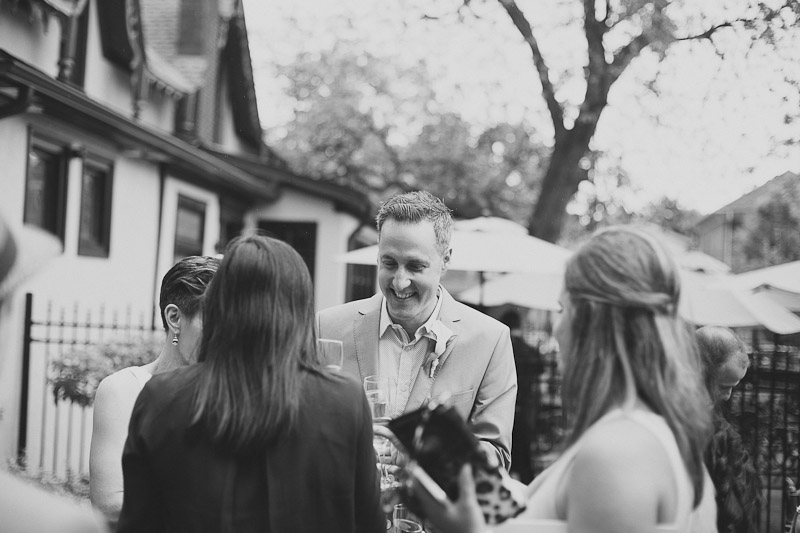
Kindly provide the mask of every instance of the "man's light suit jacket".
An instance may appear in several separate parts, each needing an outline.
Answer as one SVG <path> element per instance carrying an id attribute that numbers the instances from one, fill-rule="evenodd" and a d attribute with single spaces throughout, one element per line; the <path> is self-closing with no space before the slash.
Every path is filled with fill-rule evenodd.
<path id="1" fill-rule="evenodd" d="M 449 403 L 471 424 L 473 431 L 487 451 L 493 451 L 507 469 L 510 464 L 511 439 L 517 389 L 517 380 L 509 328 L 496 320 L 454 300 L 443 288 L 440 295 L 443 299 L 439 318 L 454 334 L 448 343 L 431 378 L 430 358 L 420 369 L 404 412 L 418 408 L 431 398 L 438 399 L 449 393 Z M 317 338 L 337 339 L 343 341 L 344 355 L 343 371 L 363 381 L 364 376 L 378 374 L 379 328 L 383 295 L 379 293 L 370 298 L 348 303 L 323 310 L 317 314 Z"/>

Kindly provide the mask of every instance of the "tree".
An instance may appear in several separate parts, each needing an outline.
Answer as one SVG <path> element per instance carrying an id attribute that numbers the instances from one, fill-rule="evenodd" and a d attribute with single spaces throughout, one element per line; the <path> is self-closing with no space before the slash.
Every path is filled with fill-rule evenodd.
<path id="1" fill-rule="evenodd" d="M 538 75 L 540 97 L 544 100 L 553 130 L 552 150 L 542 180 L 540 191 L 528 225 L 532 235 L 554 242 L 559 237 L 565 221 L 567 205 L 586 176 L 580 162 L 591 152 L 591 143 L 603 112 L 609 104 L 609 92 L 635 59 L 646 53 L 663 59 L 675 44 L 690 41 L 713 47 L 724 56 L 724 48 L 717 36 L 730 34 L 775 46 L 781 31 L 800 26 L 800 4 L 795 0 L 764 2 L 752 0 L 733 6 L 716 2 L 689 3 L 678 0 L 589 0 L 561 2 L 561 6 L 577 11 L 569 24 L 580 25 L 585 39 L 585 54 L 578 58 L 581 64 L 564 71 L 556 71 L 548 62 L 543 51 L 542 33 L 533 25 L 516 0 L 497 0 L 530 51 L 533 65 Z M 571 102 L 560 96 L 561 87 L 579 71 L 584 86 L 583 101 Z M 463 0 L 460 17 L 481 0 Z"/>
<path id="2" fill-rule="evenodd" d="M 279 135 L 272 131 L 271 144 L 297 172 L 324 180 L 355 187 L 367 193 L 376 204 L 397 192 L 425 189 L 445 199 L 457 217 L 468 218 L 483 215 L 503 216 L 524 224 L 538 192 L 539 180 L 549 152 L 525 124 L 498 124 L 483 130 L 467 122 L 455 113 L 440 110 L 425 64 L 402 65 L 396 61 L 371 55 L 355 44 L 342 41 L 332 49 L 318 54 L 302 54 L 279 72 L 289 83 L 287 92 L 295 101 L 295 119 L 285 125 Z"/>

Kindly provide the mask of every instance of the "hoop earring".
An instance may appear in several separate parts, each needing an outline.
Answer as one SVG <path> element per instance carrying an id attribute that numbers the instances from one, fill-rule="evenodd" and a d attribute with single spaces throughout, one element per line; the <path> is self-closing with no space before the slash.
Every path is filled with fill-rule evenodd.
<path id="1" fill-rule="evenodd" d="M 171 342 L 174 346 L 178 345 L 179 341 L 177 332 L 175 332 L 173 338 Z"/>

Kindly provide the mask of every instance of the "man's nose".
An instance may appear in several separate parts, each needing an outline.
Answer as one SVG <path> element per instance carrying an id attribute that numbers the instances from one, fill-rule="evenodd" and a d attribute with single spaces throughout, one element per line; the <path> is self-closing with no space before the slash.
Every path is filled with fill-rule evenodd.
<path id="1" fill-rule="evenodd" d="M 393 288 L 398 292 L 403 290 L 410 285 L 410 279 L 405 270 L 403 269 L 398 269 L 393 278 Z"/>

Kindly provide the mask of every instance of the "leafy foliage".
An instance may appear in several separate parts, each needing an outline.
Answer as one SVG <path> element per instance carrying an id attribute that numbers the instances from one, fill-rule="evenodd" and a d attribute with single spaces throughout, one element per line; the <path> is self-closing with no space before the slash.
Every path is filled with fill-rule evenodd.
<path id="1" fill-rule="evenodd" d="M 736 266 L 740 270 L 748 270 L 781 264 L 793 261 L 800 260 L 800 184 L 790 183 L 784 189 L 775 193 L 758 208 L 755 220 L 746 223 L 740 238 L 741 248 L 744 259 L 741 264 Z"/>
<path id="2" fill-rule="evenodd" d="M 290 83 L 286 93 L 296 100 L 295 119 L 279 132 L 272 130 L 272 144 L 297 172 L 356 188 L 369 194 L 375 205 L 396 193 L 416 189 L 425 189 L 445 199 L 458 217 L 467 218 L 483 215 L 497 215 L 524 223 L 537 195 L 542 166 L 546 163 L 547 151 L 527 124 L 500 124 L 481 130 L 454 113 L 443 111 L 436 99 L 431 78 L 424 63 L 405 66 L 396 61 L 371 55 L 351 44 L 340 42 L 334 49 L 320 54 L 302 54 L 281 72 Z"/>
<path id="3" fill-rule="evenodd" d="M 142 365 L 154 361 L 160 352 L 164 334 L 160 332 L 129 340 L 118 340 L 92 345 L 78 346 L 50 362 L 48 381 L 52 388 L 53 398 L 56 403 L 61 400 L 69 401 L 84 407 L 92 405 L 98 385 L 107 376 L 125 367 Z"/>

